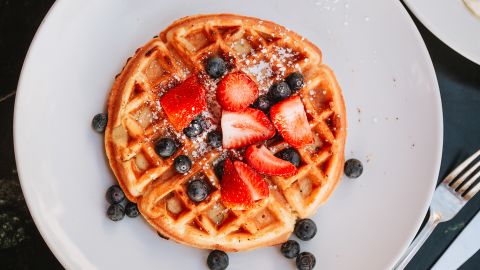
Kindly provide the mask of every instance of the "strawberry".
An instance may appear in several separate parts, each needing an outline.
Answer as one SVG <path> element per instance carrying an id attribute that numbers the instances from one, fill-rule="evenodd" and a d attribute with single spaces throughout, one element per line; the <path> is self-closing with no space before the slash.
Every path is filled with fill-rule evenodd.
<path id="1" fill-rule="evenodd" d="M 161 105 L 167 116 L 170 122 L 177 131 L 180 131 L 187 127 L 194 118 L 206 108 L 206 90 L 199 81 L 198 76 L 193 75 L 177 86 L 171 89 L 162 96 L 160 100 Z"/>
<path id="2" fill-rule="evenodd" d="M 224 172 L 221 184 L 221 201 L 226 207 L 237 210 L 246 209 L 252 207 L 256 202 L 269 196 L 269 188 L 267 182 L 262 177 L 246 164 L 240 161 L 235 161 L 233 162 L 229 159 L 225 159 Z"/>
<path id="3" fill-rule="evenodd" d="M 246 160 L 248 164 L 258 172 L 264 174 L 268 175 L 285 176 L 291 176 L 297 173 L 297 168 L 291 163 L 275 156 L 263 145 L 259 147 L 255 145 L 252 145 L 247 148 L 245 155 Z"/>
<path id="4" fill-rule="evenodd" d="M 314 142 L 314 138 L 305 112 L 303 104 L 299 96 L 292 96 L 274 105 L 270 110 L 270 117 L 275 127 L 287 143 L 297 148 L 299 148 Z"/>
<path id="5" fill-rule="evenodd" d="M 274 127 L 265 114 L 259 110 L 251 108 L 247 108 L 246 110 L 239 112 L 222 111 L 221 125 L 223 136 L 223 141 L 222 143 L 224 148 L 239 148 L 245 146 L 268 139 L 274 136 L 275 132 Z"/>
<path id="6" fill-rule="evenodd" d="M 259 91 L 256 84 L 249 76 L 242 72 L 235 72 L 227 75 L 222 79 L 218 85 L 217 92 L 217 100 L 218 102 L 224 110 L 233 111 L 240 111 L 246 109 L 250 105 L 257 99 Z"/>

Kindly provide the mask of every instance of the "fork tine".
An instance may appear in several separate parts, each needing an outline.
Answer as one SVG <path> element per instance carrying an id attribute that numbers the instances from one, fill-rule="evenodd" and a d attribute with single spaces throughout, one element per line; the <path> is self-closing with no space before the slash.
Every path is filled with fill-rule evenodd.
<path id="1" fill-rule="evenodd" d="M 458 191 L 459 194 L 463 194 L 466 190 L 468 190 L 470 186 L 472 186 L 475 181 L 480 177 L 480 171 L 476 173 L 476 174 L 466 181 L 465 182 L 461 188 Z M 480 164 L 480 162 L 476 163 L 479 164 Z"/>
<path id="2" fill-rule="evenodd" d="M 465 200 L 468 200 L 475 196 L 479 191 L 480 189 L 480 183 L 478 183 L 464 196 Z"/>
<path id="3" fill-rule="evenodd" d="M 480 150 L 477 150 L 474 154 L 467 159 L 454 169 L 449 175 L 445 177 L 443 181 L 445 184 L 449 184 L 467 167 L 468 167 L 469 164 L 479 156 L 480 156 Z"/>
<path id="4" fill-rule="evenodd" d="M 451 184 L 452 189 L 456 189 L 463 183 L 464 183 L 467 178 L 479 167 L 480 167 L 480 162 L 478 162 L 474 165 L 468 170 L 464 173 L 458 178 L 454 181 L 452 185 Z"/>

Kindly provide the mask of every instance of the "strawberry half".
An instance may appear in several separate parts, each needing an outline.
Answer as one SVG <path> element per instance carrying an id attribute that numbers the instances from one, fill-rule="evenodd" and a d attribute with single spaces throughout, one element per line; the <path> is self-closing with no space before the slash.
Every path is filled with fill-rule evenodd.
<path id="1" fill-rule="evenodd" d="M 304 109 L 304 106 L 299 96 L 292 96 L 274 105 L 270 110 L 270 117 L 275 127 L 287 143 L 297 148 L 299 148 L 314 142 L 314 138 Z"/>
<path id="2" fill-rule="evenodd" d="M 257 173 L 245 163 L 238 161 L 233 162 L 228 159 L 226 159 L 224 167 L 224 173 L 221 184 L 221 200 L 224 205 L 230 209 L 239 210 L 246 209 L 252 207 L 256 202 L 269 196 L 269 190 L 267 182 Z"/>
<path id="3" fill-rule="evenodd" d="M 223 109 L 230 111 L 239 111 L 243 110 L 253 103 L 257 99 L 259 91 L 256 84 L 249 76 L 244 73 L 240 72 L 235 72 L 227 75 L 222 79 L 218 85 L 217 92 L 217 100 Z"/>
<path id="4" fill-rule="evenodd" d="M 198 76 L 193 75 L 177 86 L 171 89 L 162 96 L 160 100 L 161 105 L 167 116 L 170 122 L 177 131 L 180 131 L 187 127 L 194 118 L 200 113 L 206 109 L 206 90 L 199 81 Z"/>
<path id="5" fill-rule="evenodd" d="M 245 146 L 268 139 L 274 136 L 275 132 L 275 128 L 264 113 L 256 109 L 248 108 L 241 112 L 222 111 L 221 124 L 223 139 L 222 143 L 224 148 L 239 148 Z"/>
<path id="6" fill-rule="evenodd" d="M 297 168 L 291 163 L 275 156 L 263 144 L 259 147 L 255 145 L 252 145 L 247 148 L 245 155 L 246 160 L 248 164 L 258 172 L 264 174 L 268 175 L 283 176 L 291 176 L 297 174 Z"/>

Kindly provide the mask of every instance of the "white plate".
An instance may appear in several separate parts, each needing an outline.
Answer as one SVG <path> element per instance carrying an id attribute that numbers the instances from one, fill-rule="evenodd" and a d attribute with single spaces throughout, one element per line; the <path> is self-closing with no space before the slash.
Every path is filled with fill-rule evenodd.
<path id="1" fill-rule="evenodd" d="M 451 48 L 470 60 L 480 65 L 480 18 L 475 16 L 466 6 L 462 0 L 444 0 L 440 1 L 432 0 L 403 0 L 408 7 L 423 24 L 436 36 Z"/>
<path id="2" fill-rule="evenodd" d="M 36 224 L 49 246 L 64 266 L 69 269 L 205 269 L 206 252 L 163 240 L 140 218 L 113 223 L 105 217 L 106 204 L 103 192 L 114 182 L 105 159 L 102 137 L 90 128 L 91 118 L 103 109 L 114 77 L 137 48 L 177 18 L 198 13 L 232 12 L 272 20 L 298 32 L 311 40 L 323 50 L 325 60 L 336 73 L 345 95 L 349 124 L 347 158 L 355 157 L 361 159 L 365 166 L 364 174 L 357 180 L 344 179 L 328 204 L 320 209 L 315 217 L 319 232 L 314 240 L 300 243 L 302 248 L 316 254 L 318 269 L 385 269 L 391 266 L 412 239 L 424 216 L 438 175 L 442 145 L 442 114 L 438 85 L 426 48 L 410 17 L 398 1 L 297 1 L 280 0 L 258 1 L 233 0 L 229 1 L 203 1 L 113 0 L 91 1 L 58 1 L 42 25 L 29 51 L 20 79 L 15 110 L 15 147 L 18 168 L 24 193 Z M 276 246 L 249 252 L 230 254 L 230 269 L 294 269 L 293 262 L 282 258 Z"/>

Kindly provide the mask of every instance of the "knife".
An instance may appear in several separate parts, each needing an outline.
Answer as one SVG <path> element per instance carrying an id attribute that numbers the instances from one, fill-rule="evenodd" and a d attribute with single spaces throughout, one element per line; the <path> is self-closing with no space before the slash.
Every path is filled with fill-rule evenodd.
<path id="1" fill-rule="evenodd" d="M 460 234 L 448 248 L 446 251 L 436 263 L 431 270 L 446 270 L 457 269 L 464 263 L 474 254 L 479 250 L 480 246 L 480 212 L 475 215 L 475 216 L 463 230 Z"/>

